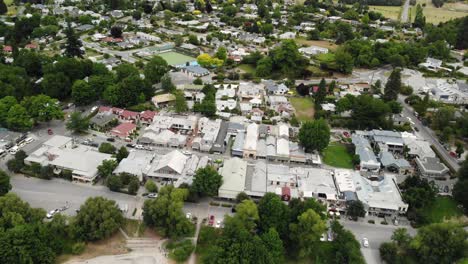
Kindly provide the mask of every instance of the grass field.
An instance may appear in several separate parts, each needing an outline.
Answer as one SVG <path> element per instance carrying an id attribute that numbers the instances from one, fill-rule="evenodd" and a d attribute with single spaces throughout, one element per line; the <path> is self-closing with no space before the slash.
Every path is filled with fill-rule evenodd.
<path id="1" fill-rule="evenodd" d="M 290 97 L 290 102 L 295 109 L 296 111 L 296 116 L 299 121 L 302 122 L 308 121 L 313 119 L 314 115 L 314 104 L 311 98 L 301 97 Z"/>
<path id="2" fill-rule="evenodd" d="M 423 13 L 426 18 L 426 22 L 436 24 L 447 21 L 453 19 L 468 16 L 468 4 L 462 2 L 450 3 L 445 3 L 441 8 L 437 8 L 432 4 L 431 0 L 417 0 L 417 3 L 422 4 L 420 5 L 426 4 L 423 7 Z M 416 10 L 416 6 L 411 7 L 411 18 L 413 21 L 415 16 Z"/>
<path id="3" fill-rule="evenodd" d="M 449 219 L 453 217 L 461 216 L 462 214 L 461 210 L 457 207 L 457 203 L 450 197 L 438 196 L 440 197 L 436 197 L 436 200 L 432 207 L 428 208 L 424 210 L 424 216 L 432 223 L 438 223 L 442 222 L 446 219 Z"/>
<path id="4" fill-rule="evenodd" d="M 168 64 L 173 66 L 178 65 L 182 65 L 187 63 L 188 62 L 193 62 L 197 59 L 183 54 L 172 51 L 168 51 L 170 52 L 165 52 L 158 54 L 158 56 L 162 57 Z"/>
<path id="5" fill-rule="evenodd" d="M 335 51 L 339 46 L 331 42 L 323 40 L 308 40 L 302 37 L 299 37 L 295 39 L 296 43 L 300 45 L 312 46 L 316 46 L 320 47 L 327 48 L 332 51 Z"/>
<path id="6" fill-rule="evenodd" d="M 371 6 L 373 5 L 369 6 L 369 11 L 375 11 L 381 13 L 384 17 L 389 18 L 394 20 L 398 20 L 401 12 L 402 7 L 400 6 Z"/>
<path id="7" fill-rule="evenodd" d="M 350 153 L 349 153 L 344 145 L 339 143 L 333 142 L 334 143 L 330 143 L 328 147 L 324 150 L 323 151 L 323 162 L 326 164 L 334 167 L 351 169 L 353 168 L 352 157 Z"/>
<path id="8" fill-rule="evenodd" d="M 246 73 L 250 73 L 253 74 L 255 73 L 255 69 L 252 65 L 248 64 L 241 64 L 237 67 L 241 70 Z"/>

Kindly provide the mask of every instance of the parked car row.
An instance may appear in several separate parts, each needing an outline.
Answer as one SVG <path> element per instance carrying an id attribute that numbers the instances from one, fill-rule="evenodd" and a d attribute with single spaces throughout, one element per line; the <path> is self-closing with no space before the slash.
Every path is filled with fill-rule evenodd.
<path id="1" fill-rule="evenodd" d="M 83 145 L 91 146 L 94 147 L 98 147 L 99 145 L 99 144 L 95 142 L 90 139 L 87 139 L 82 142 L 80 143 Z"/>
<path id="2" fill-rule="evenodd" d="M 4 150 L 0 150 L 0 155 L 6 154 L 7 152 L 13 155 L 17 153 L 19 150 L 21 148 L 30 143 L 34 141 L 35 140 L 31 137 L 22 137 L 22 139 L 16 141 L 16 144 L 10 144 L 6 145 Z"/>

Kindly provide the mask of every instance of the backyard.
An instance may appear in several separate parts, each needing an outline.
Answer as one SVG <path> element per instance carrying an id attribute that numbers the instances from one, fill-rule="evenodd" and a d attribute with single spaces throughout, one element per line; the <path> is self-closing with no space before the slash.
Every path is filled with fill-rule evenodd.
<path id="1" fill-rule="evenodd" d="M 296 117 L 300 122 L 303 122 L 312 120 L 314 116 L 314 104 L 311 98 L 303 97 L 290 97 L 290 102 L 294 108 L 295 109 Z"/>
<path id="2" fill-rule="evenodd" d="M 334 167 L 352 169 L 353 167 L 353 157 L 348 151 L 345 145 L 335 142 L 331 142 L 328 147 L 324 149 L 322 154 L 323 156 L 323 162 L 326 164 Z"/>
<path id="3" fill-rule="evenodd" d="M 424 217 L 431 223 L 438 223 L 442 222 L 446 219 L 449 219 L 453 217 L 457 217 L 462 215 L 461 210 L 457 207 L 457 203 L 450 197 L 442 196 L 437 196 L 434 204 L 430 207 L 425 209 L 423 212 Z"/>

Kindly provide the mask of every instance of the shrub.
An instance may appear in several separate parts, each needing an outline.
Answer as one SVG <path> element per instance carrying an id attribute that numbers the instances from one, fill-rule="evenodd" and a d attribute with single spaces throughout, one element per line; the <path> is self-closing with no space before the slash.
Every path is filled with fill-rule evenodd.
<path id="1" fill-rule="evenodd" d="M 221 205 L 217 202 L 211 201 L 213 202 L 208 203 L 212 206 L 217 206 Z"/>
<path id="2" fill-rule="evenodd" d="M 223 207 L 230 208 L 233 206 L 230 204 L 222 204 L 221 206 Z"/>
<path id="3" fill-rule="evenodd" d="M 72 247 L 71 252 L 72 250 L 72 254 L 77 255 L 83 253 L 84 249 L 85 251 L 86 244 L 83 242 L 78 242 L 72 245 Z"/>
<path id="4" fill-rule="evenodd" d="M 169 257 L 176 261 L 177 262 L 185 262 L 189 257 L 195 248 L 191 241 L 192 240 L 187 239 L 180 242 L 173 243 L 169 243 L 166 247 L 170 250 Z"/>
<path id="5" fill-rule="evenodd" d="M 373 220 L 368 220 L 368 223 L 373 224 L 375 224 L 375 221 Z"/>
<path id="6" fill-rule="evenodd" d="M 388 221 L 387 223 L 385 220 L 380 222 L 382 223 L 380 224 L 384 225 L 388 225 Z"/>
<path id="7" fill-rule="evenodd" d="M 157 185 L 156 185 L 154 181 L 150 180 L 149 180 L 145 183 L 145 187 L 148 192 L 150 192 L 154 193 L 158 191 Z"/>

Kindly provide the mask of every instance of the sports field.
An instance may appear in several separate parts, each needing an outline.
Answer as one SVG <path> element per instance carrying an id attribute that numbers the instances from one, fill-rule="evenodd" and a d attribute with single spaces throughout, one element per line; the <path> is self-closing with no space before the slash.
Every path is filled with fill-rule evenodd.
<path id="1" fill-rule="evenodd" d="M 192 66 L 195 61 L 196 63 L 196 58 L 191 57 L 183 54 L 172 51 L 168 51 L 170 52 L 164 52 L 157 55 L 161 57 L 170 65 L 173 66 L 179 65 L 183 65 L 187 63 L 188 61 Z"/>

